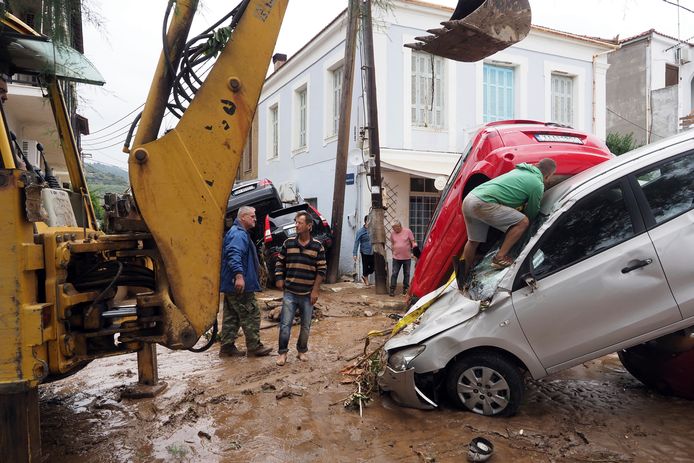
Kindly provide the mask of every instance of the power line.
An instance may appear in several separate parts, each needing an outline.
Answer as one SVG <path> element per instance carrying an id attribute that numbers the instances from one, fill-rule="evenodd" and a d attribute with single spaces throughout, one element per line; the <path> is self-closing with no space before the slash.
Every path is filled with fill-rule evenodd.
<path id="1" fill-rule="evenodd" d="M 90 133 L 90 135 L 93 134 L 100 132 L 114 125 L 123 120 L 137 111 L 144 106 L 144 103 L 143 103 L 124 116 L 108 125 L 100 129 Z"/>
<path id="2" fill-rule="evenodd" d="M 87 148 L 89 150 L 96 151 L 114 147 L 117 146 L 123 146 L 123 142 L 121 141 L 119 141 L 115 143 L 110 145 L 97 147 L 84 147 Z"/>
<path id="3" fill-rule="evenodd" d="M 97 137 L 91 137 L 91 133 L 90 135 L 83 136 L 83 139 L 87 140 L 87 138 L 89 142 L 93 142 L 110 136 L 129 127 L 131 123 L 129 122 L 125 125 L 120 127 L 114 130 L 103 135 L 101 135 Z"/>
<path id="4" fill-rule="evenodd" d="M 95 131 L 91 132 L 88 136 L 90 136 L 103 131 L 115 125 L 119 122 L 122 121 L 139 110 L 144 107 L 145 103 L 144 102 L 131 111 L 117 120 Z M 101 140 L 104 138 L 116 133 L 125 128 L 130 128 L 131 123 L 128 124 L 105 134 L 89 139 L 85 139 L 86 144 L 97 141 L 102 142 L 108 141 L 113 139 L 113 136 L 107 140 Z M 215 60 L 211 62 L 200 63 L 200 67 L 203 68 L 198 72 L 204 82 L 209 72 L 217 61 Z M 180 88 L 190 91 L 194 90 L 192 86 L 187 82 L 184 81 Z M 175 101 L 175 97 L 172 94 L 166 104 L 171 106 Z M 128 132 L 127 130 L 121 134 L 124 135 Z"/>
<path id="5" fill-rule="evenodd" d="M 117 139 L 124 138 L 128 131 L 129 130 L 125 130 L 112 136 L 112 137 L 101 140 L 96 141 L 90 140 L 84 140 L 83 142 L 83 146 L 93 146 L 100 145 L 104 143 L 112 141 Z"/>
<path id="6" fill-rule="evenodd" d="M 623 120 L 646 132 L 656 136 L 660 138 L 666 138 L 652 131 L 630 120 L 609 108 L 606 108 L 607 111 L 613 114 Z"/>
<path id="7" fill-rule="evenodd" d="M 669 0 L 663 0 L 664 2 L 678 7 L 678 8 L 682 9 L 691 13 L 694 13 L 694 10 L 692 10 L 679 4 L 679 2 L 677 3 L 673 2 Z"/>

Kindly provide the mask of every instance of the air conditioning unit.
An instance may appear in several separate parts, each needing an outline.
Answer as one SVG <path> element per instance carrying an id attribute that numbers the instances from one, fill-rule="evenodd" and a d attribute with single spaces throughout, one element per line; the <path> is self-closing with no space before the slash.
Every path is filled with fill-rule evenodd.
<path id="1" fill-rule="evenodd" d="M 679 65 L 683 65 L 689 63 L 691 60 L 691 51 L 689 45 L 682 45 L 675 49 L 676 60 Z"/>
<path id="2" fill-rule="evenodd" d="M 35 140 L 26 140 L 22 140 L 20 144 L 21 148 L 23 152 L 27 157 L 29 161 L 33 166 L 38 167 L 40 166 L 39 159 L 39 153 L 36 147 L 38 142 Z"/>
<path id="3" fill-rule="evenodd" d="M 297 187 L 295 182 L 285 182 L 280 184 L 278 190 L 280 198 L 283 203 L 295 203 L 298 201 L 297 194 Z"/>

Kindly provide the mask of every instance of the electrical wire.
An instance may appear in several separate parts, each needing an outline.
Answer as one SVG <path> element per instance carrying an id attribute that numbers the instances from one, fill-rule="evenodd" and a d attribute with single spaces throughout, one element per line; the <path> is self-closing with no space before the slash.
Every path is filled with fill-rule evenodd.
<path id="1" fill-rule="evenodd" d="M 609 108 L 606 108 L 607 111 L 613 114 L 619 118 L 629 123 L 651 135 L 654 135 L 660 138 L 666 138 L 662 136 L 655 133 L 651 130 L 649 130 L 646 128 L 630 120 Z"/>
<path id="2" fill-rule="evenodd" d="M 116 143 L 105 146 L 97 146 L 85 147 L 92 151 L 98 151 L 118 146 L 122 146 L 124 144 L 120 141 L 116 142 Z"/>
<path id="3" fill-rule="evenodd" d="M 91 146 L 100 145 L 116 139 L 121 139 L 127 134 L 128 130 L 124 131 L 105 139 L 95 141 L 89 140 L 83 140 L 82 145 L 85 146 Z M 125 128 L 128 129 L 132 124 L 128 124 Z"/>
<path id="4" fill-rule="evenodd" d="M 694 13 L 694 10 L 690 9 L 679 4 L 679 2 L 677 3 L 667 0 L 663 0 L 664 2 L 674 6 L 676 6 L 681 9 L 682 9 L 691 13 Z"/>
<path id="5" fill-rule="evenodd" d="M 112 131 L 96 137 L 92 137 L 89 135 L 83 136 L 83 139 L 87 140 L 90 142 L 95 142 L 109 137 L 117 133 L 121 132 L 126 133 L 128 128 L 131 124 L 130 120 L 124 125 L 117 128 Z"/>
<path id="6" fill-rule="evenodd" d="M 143 103 L 137 107 L 124 116 L 108 125 L 90 133 L 90 135 L 92 135 L 100 132 L 106 129 L 111 127 L 121 121 L 125 119 L 132 114 L 144 106 L 144 103 Z"/>

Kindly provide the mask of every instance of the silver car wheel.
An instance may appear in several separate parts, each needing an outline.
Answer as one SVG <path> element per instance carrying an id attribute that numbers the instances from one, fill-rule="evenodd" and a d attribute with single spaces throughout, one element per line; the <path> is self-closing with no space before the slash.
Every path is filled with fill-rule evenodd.
<path id="1" fill-rule="evenodd" d="M 457 393 L 462 403 L 470 410 L 476 413 L 484 415 L 495 415 L 504 411 L 508 405 L 510 400 L 510 389 L 509 385 L 502 375 L 494 369 L 483 366 L 469 367 L 458 377 L 457 386 Z"/>

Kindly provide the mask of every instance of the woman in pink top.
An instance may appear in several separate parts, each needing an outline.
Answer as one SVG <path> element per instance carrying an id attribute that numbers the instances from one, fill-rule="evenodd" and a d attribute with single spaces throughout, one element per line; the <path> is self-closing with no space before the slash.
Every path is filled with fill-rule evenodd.
<path id="1" fill-rule="evenodd" d="M 401 266 L 403 269 L 403 295 L 407 294 L 410 278 L 410 267 L 412 250 L 417 247 L 412 231 L 408 228 L 403 228 L 399 220 L 394 222 L 390 237 L 393 260 L 392 258 L 392 271 L 390 285 L 389 296 L 394 296 L 397 280 Z"/>

